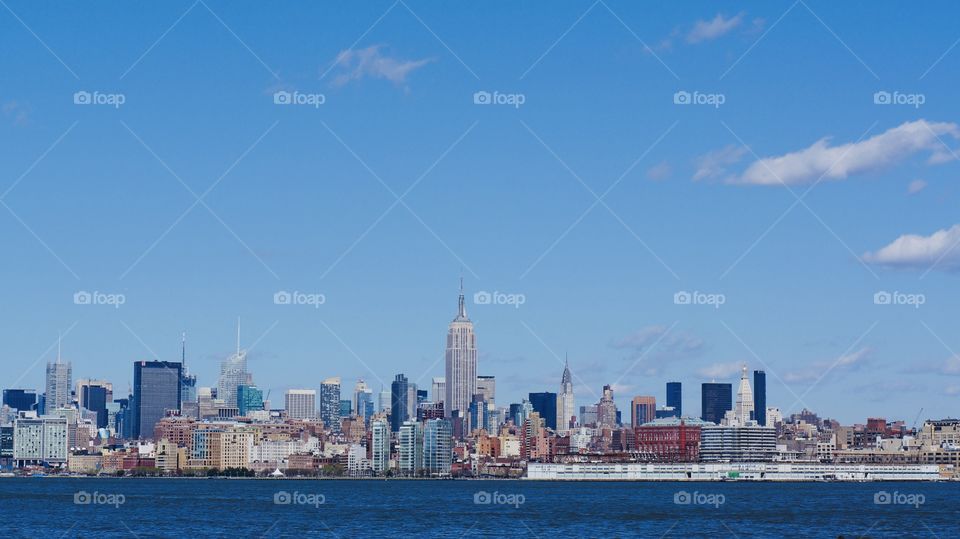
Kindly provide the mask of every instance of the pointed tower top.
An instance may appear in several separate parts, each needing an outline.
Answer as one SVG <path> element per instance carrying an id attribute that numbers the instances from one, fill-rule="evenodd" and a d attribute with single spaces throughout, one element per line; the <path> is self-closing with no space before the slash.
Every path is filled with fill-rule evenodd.
<path id="1" fill-rule="evenodd" d="M 237 325 L 237 341 L 236 345 L 237 353 L 237 357 L 241 356 L 240 355 L 240 316 L 238 316 Z"/>
<path id="2" fill-rule="evenodd" d="M 186 368 L 185 355 L 185 347 L 186 335 L 185 331 L 183 331 L 181 337 L 181 362 L 184 369 Z"/>
<path id="3" fill-rule="evenodd" d="M 58 330 L 58 344 L 57 342 L 58 350 L 56 363 L 59 364 L 61 363 L 61 342 L 62 336 L 60 332 Z"/>
<path id="4" fill-rule="evenodd" d="M 460 283 L 458 303 L 458 313 L 455 321 L 465 321 L 469 320 L 467 316 L 465 304 L 465 297 L 463 287 L 463 278 L 461 275 L 460 279 Z"/>

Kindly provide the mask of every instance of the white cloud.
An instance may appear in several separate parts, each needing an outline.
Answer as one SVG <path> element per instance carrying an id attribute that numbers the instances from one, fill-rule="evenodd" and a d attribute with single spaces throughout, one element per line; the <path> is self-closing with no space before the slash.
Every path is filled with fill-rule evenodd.
<path id="1" fill-rule="evenodd" d="M 948 229 L 941 229 L 928 236 L 909 234 L 902 235 L 891 243 L 874 252 L 865 253 L 862 257 L 864 261 L 872 264 L 895 267 L 914 268 L 930 268 L 936 266 L 945 269 L 960 269 L 960 249 L 956 249 L 960 243 L 960 223 Z"/>
<path id="2" fill-rule="evenodd" d="M 697 370 L 697 374 L 702 378 L 709 379 L 727 379 L 733 376 L 741 370 L 742 363 L 736 362 L 732 362 L 728 363 L 715 363 L 706 367 Z"/>
<path id="3" fill-rule="evenodd" d="M 892 166 L 919 152 L 930 152 L 928 164 L 937 164 L 954 159 L 952 151 L 943 144 L 942 137 L 948 135 L 956 139 L 960 138 L 960 128 L 956 123 L 917 121 L 904 123 L 863 141 L 831 146 L 828 138 L 822 138 L 807 148 L 775 157 L 766 157 L 750 165 L 739 178 L 732 179 L 732 183 L 763 185 L 796 184 L 812 183 L 820 178 L 832 180 L 841 180 L 851 175 Z"/>
<path id="4" fill-rule="evenodd" d="M 672 169 L 668 162 L 663 161 L 647 170 L 646 174 L 649 180 L 660 181 L 666 179 L 670 176 Z"/>
<path id="5" fill-rule="evenodd" d="M 783 380 L 788 383 L 810 383 L 815 382 L 825 376 L 840 371 L 856 370 L 867 361 L 873 350 L 871 347 L 864 347 L 856 351 L 829 360 L 817 361 L 810 364 L 807 368 L 786 372 L 783 377 Z"/>
<path id="6" fill-rule="evenodd" d="M 730 145 L 720 149 L 709 152 L 697 158 L 696 163 L 696 169 L 693 178 L 695 181 L 706 179 L 716 178 L 727 174 L 727 167 L 740 161 L 747 151 L 744 147 L 734 145 Z"/>
<path id="7" fill-rule="evenodd" d="M 687 42 L 692 44 L 715 39 L 724 35 L 735 28 L 740 25 L 745 13 L 740 13 L 735 16 L 727 18 L 722 14 L 717 14 L 711 21 L 698 20 L 690 31 L 686 37 Z"/>
<path id="8" fill-rule="evenodd" d="M 342 51 L 337 57 L 335 65 L 343 71 L 334 80 L 335 85 L 340 86 L 354 80 L 359 80 L 365 77 L 380 78 L 388 80 L 397 85 L 402 85 L 406 83 L 407 75 L 434 60 L 428 58 L 419 60 L 402 60 L 398 58 L 390 57 L 382 53 L 380 45 L 374 45 L 363 49 L 350 49 Z"/>
<path id="9" fill-rule="evenodd" d="M 909 183 L 907 190 L 908 194 L 912 195 L 918 193 L 928 186 L 927 181 L 920 179 L 915 179 Z"/>
<path id="10" fill-rule="evenodd" d="M 662 325 L 652 325 L 639 329 L 610 345 L 615 349 L 629 349 L 639 354 L 655 343 L 660 352 L 675 358 L 688 357 L 698 354 L 704 348 L 704 342 L 698 337 L 682 331 L 674 330 L 667 333 L 669 327 Z"/>

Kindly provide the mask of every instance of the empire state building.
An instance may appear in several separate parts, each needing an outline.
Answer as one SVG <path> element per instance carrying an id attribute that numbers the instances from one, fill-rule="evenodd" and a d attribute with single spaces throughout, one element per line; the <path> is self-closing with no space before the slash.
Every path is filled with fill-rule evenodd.
<path id="1" fill-rule="evenodd" d="M 457 410 L 460 416 L 466 416 L 473 396 L 477 391 L 477 349 L 472 321 L 467 317 L 463 287 L 463 283 L 461 278 L 458 308 L 458 314 L 449 325 L 445 355 L 445 373 L 446 383 L 444 405 L 444 413 L 446 417 L 451 417 L 452 411 Z"/>

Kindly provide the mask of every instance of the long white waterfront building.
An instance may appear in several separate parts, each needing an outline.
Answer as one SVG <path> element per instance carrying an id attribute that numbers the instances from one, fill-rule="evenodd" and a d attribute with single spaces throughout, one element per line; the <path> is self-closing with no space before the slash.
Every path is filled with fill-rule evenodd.
<path id="1" fill-rule="evenodd" d="M 943 479 L 939 465 L 826 464 L 814 463 L 781 463 L 756 462 L 752 463 L 659 463 L 655 464 L 637 463 L 584 463 L 572 464 L 528 463 L 526 479 L 532 480 L 629 481 L 931 481 Z"/>

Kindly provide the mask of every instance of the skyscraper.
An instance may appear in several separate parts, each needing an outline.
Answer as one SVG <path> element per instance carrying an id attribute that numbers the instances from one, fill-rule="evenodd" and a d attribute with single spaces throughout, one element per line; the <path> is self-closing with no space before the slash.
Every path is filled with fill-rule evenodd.
<path id="1" fill-rule="evenodd" d="M 236 352 L 225 359 L 221 364 L 220 376 L 218 381 L 217 398 L 224 401 L 227 406 L 237 406 L 237 387 L 241 385 L 252 384 L 251 379 L 247 371 L 246 351 L 240 350 L 240 325 L 238 317 Z"/>
<path id="2" fill-rule="evenodd" d="M 745 363 L 742 368 L 740 381 L 737 394 L 737 399 L 735 413 L 741 425 L 752 419 L 754 410 L 754 402 L 753 393 L 749 381 L 747 368 Z"/>
<path id="3" fill-rule="evenodd" d="M 424 448 L 423 447 L 423 428 L 421 423 L 417 421 L 406 421 L 401 426 L 398 437 L 398 467 L 401 474 L 408 476 L 414 476 L 418 474 L 423 467 Z"/>
<path id="4" fill-rule="evenodd" d="M 476 390 L 477 394 L 483 395 L 483 399 L 489 404 L 495 404 L 496 385 L 494 376 L 477 376 L 477 388 Z"/>
<path id="5" fill-rule="evenodd" d="M 402 374 L 397 374 L 391 385 L 391 408 L 390 415 L 391 431 L 398 432 L 402 424 L 409 419 L 409 394 L 408 379 Z"/>
<path id="6" fill-rule="evenodd" d="M 559 433 L 564 434 L 569 431 L 569 424 L 571 420 L 576 414 L 572 380 L 572 376 L 569 367 L 568 361 L 565 357 L 565 363 L 561 383 L 560 391 L 557 397 L 557 412 L 558 416 L 557 423 L 557 429 Z"/>
<path id="7" fill-rule="evenodd" d="M 682 417 L 682 386 L 680 382 L 668 382 L 666 385 L 666 406 L 673 408 L 676 413 L 676 417 Z"/>
<path id="8" fill-rule="evenodd" d="M 472 320 L 467 317 L 462 279 L 461 279 L 458 303 L 458 313 L 449 326 L 446 345 L 445 360 L 445 375 L 446 381 L 444 405 L 445 416 L 450 417 L 454 410 L 458 410 L 462 418 L 467 412 L 471 401 L 476 391 L 477 350 Z"/>
<path id="9" fill-rule="evenodd" d="M 183 370 L 181 384 L 181 414 L 188 417 L 199 417 L 198 408 L 197 379 L 196 375 L 190 374 L 187 367 L 185 355 L 185 332 L 183 332 L 181 343 L 181 362 Z"/>
<path id="10" fill-rule="evenodd" d="M 631 426 L 634 430 L 639 426 L 652 421 L 656 418 L 656 399 L 652 396 L 635 396 L 631 402 Z"/>
<path id="11" fill-rule="evenodd" d="M 251 411 L 264 410 L 263 393 L 257 386 L 247 385 L 240 385 L 238 388 L 237 406 L 239 415 L 246 416 Z"/>
<path id="12" fill-rule="evenodd" d="M 766 380 L 765 371 L 761 370 L 756 370 L 753 372 L 754 380 L 753 388 L 754 392 L 754 407 L 753 418 L 760 426 L 766 426 Z"/>
<path id="13" fill-rule="evenodd" d="M 323 422 L 325 427 L 333 432 L 340 432 L 340 395 L 341 381 L 340 377 L 331 377 L 322 382 L 320 390 L 320 418 Z"/>
<path id="14" fill-rule="evenodd" d="M 19 411 L 27 411 L 35 409 L 37 404 L 37 395 L 35 390 L 19 389 L 4 389 L 3 392 L 2 404 Z"/>
<path id="15" fill-rule="evenodd" d="M 314 419 L 316 416 L 316 391 L 311 389 L 289 389 L 285 395 L 285 407 L 287 418 L 292 419 Z"/>
<path id="16" fill-rule="evenodd" d="M 732 410 L 732 384 L 711 382 L 702 384 L 701 393 L 702 420 L 719 424 L 727 411 Z"/>
<path id="17" fill-rule="evenodd" d="M 166 415 L 169 410 L 180 410 L 180 385 L 182 374 L 182 365 L 178 362 L 154 361 L 139 361 L 134 363 L 134 380 L 132 408 L 133 412 L 132 437 L 146 439 L 152 438 L 155 424 Z"/>
<path id="18" fill-rule="evenodd" d="M 541 392 L 537 393 L 529 393 L 529 401 L 533 407 L 533 411 L 538 413 L 544 421 L 544 426 L 553 430 L 557 430 L 557 394 L 552 392 Z"/>
<path id="19" fill-rule="evenodd" d="M 376 419 L 371 422 L 371 466 L 374 474 L 381 475 L 385 474 L 388 469 L 390 454 L 390 427 L 385 419 Z"/>
<path id="20" fill-rule="evenodd" d="M 80 386 L 80 393 L 77 398 L 82 402 L 81 407 L 97 414 L 97 418 L 96 425 L 98 429 L 107 427 L 107 419 L 108 415 L 107 410 L 108 394 L 106 386 L 98 385 L 87 384 Z"/>
<path id="21" fill-rule="evenodd" d="M 431 397 L 434 403 L 444 403 L 446 396 L 446 379 L 443 377 L 434 377 L 432 380 L 432 392 Z"/>
<path id="22" fill-rule="evenodd" d="M 68 407 L 71 403 L 72 371 L 72 366 L 70 362 L 62 363 L 61 356 L 60 340 L 58 337 L 58 348 L 56 362 L 47 362 L 46 373 L 45 403 L 44 408 L 45 412 L 50 414 L 54 409 Z"/>
<path id="23" fill-rule="evenodd" d="M 358 379 L 354 387 L 352 398 L 352 409 L 355 414 L 360 417 L 368 417 L 365 411 L 366 409 L 366 401 L 372 402 L 372 391 L 362 378 Z"/>
<path id="24" fill-rule="evenodd" d="M 611 385 L 604 385 L 602 395 L 600 401 L 597 405 L 597 425 L 600 427 L 615 428 L 618 423 L 617 417 L 618 413 L 614 399 L 614 393 Z"/>
<path id="25" fill-rule="evenodd" d="M 451 470 L 453 445 L 452 441 L 453 431 L 451 423 L 448 419 L 433 419 L 426 421 L 424 428 L 424 469 L 430 476 L 449 475 Z"/>

